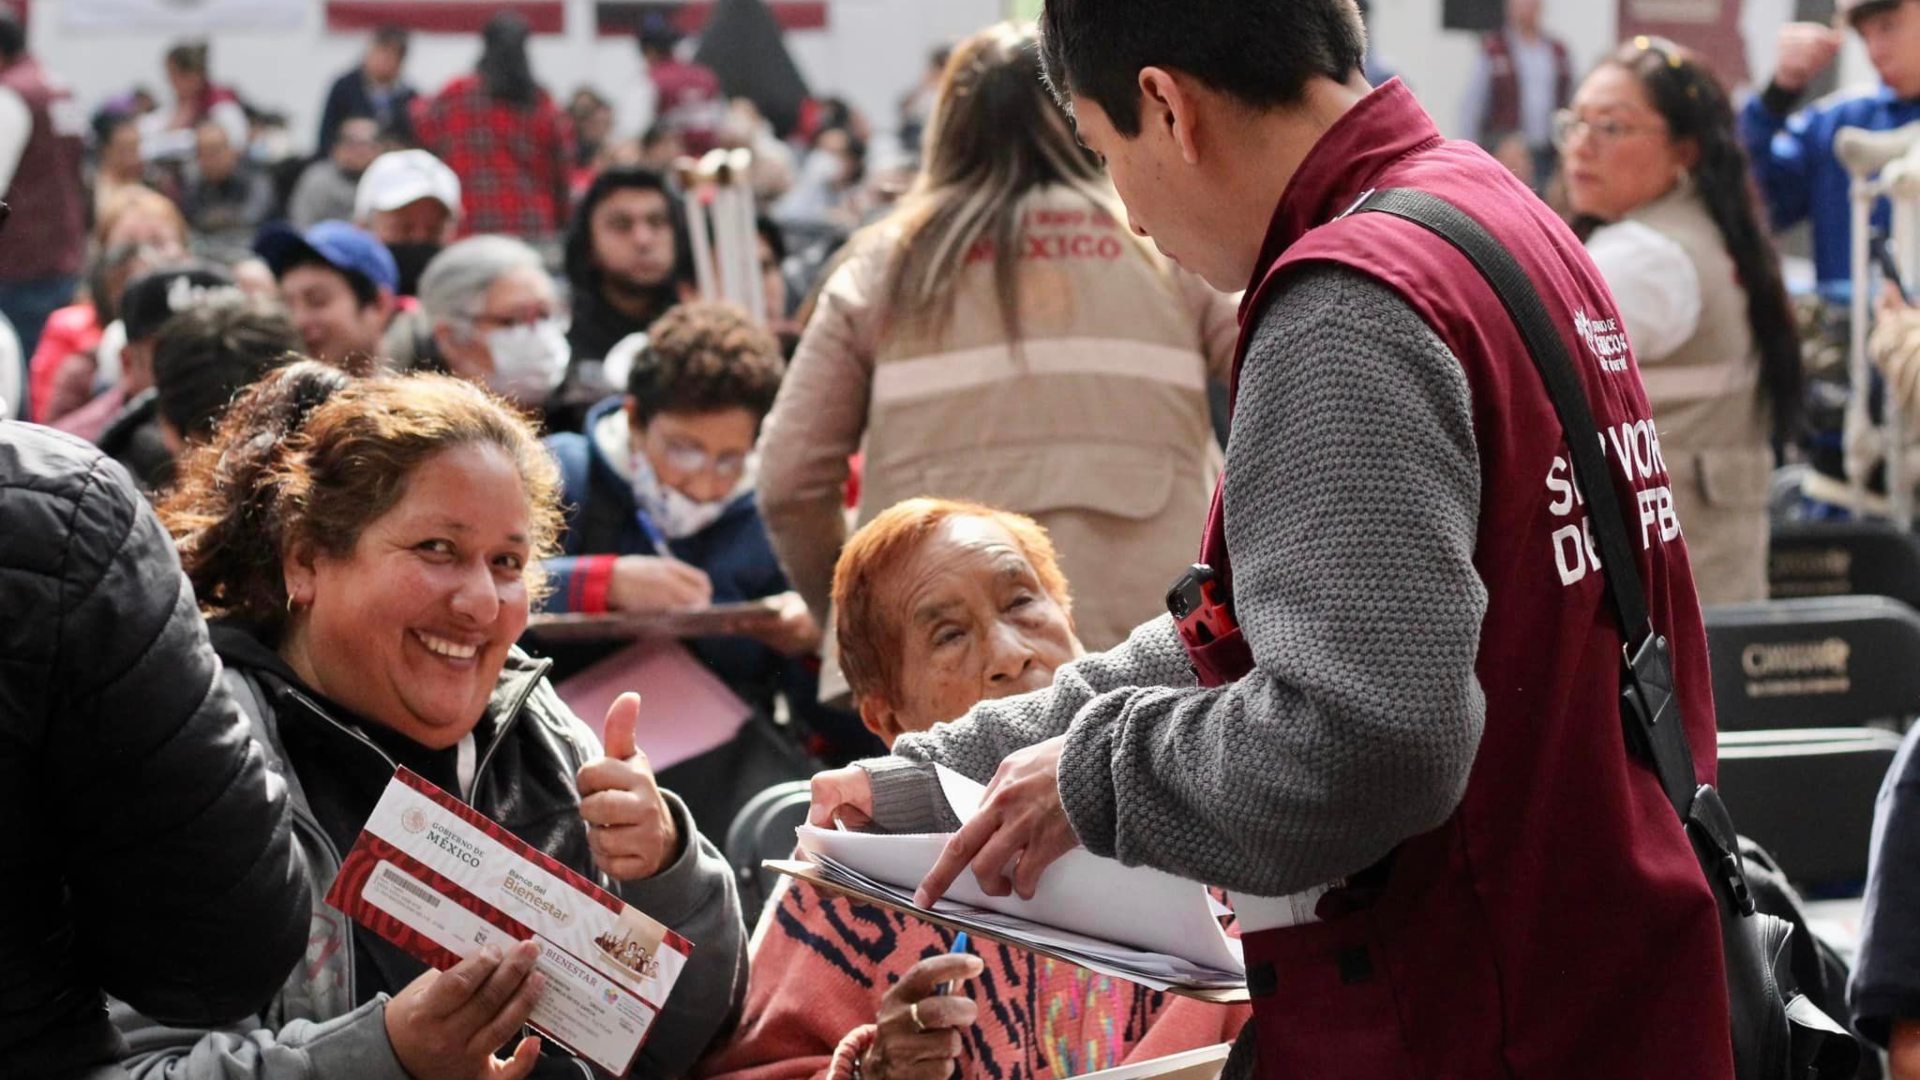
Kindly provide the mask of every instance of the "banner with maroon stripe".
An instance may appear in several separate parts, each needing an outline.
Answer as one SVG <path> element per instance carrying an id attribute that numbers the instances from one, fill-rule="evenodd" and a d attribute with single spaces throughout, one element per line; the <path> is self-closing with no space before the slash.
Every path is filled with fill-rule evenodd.
<path id="1" fill-rule="evenodd" d="M 565 30 L 565 0 L 326 0 L 326 24 L 329 31 L 360 31 L 391 25 L 424 32 L 468 33 L 480 31 L 489 19 L 503 12 L 516 12 L 525 18 L 535 34 L 559 34 Z"/>
<path id="2" fill-rule="evenodd" d="M 1743 86 L 1749 78 L 1746 44 L 1741 27 L 1743 0 L 1619 0 L 1618 38 L 1624 42 L 1640 35 L 1665 37 L 1700 54 L 1725 84 L 1731 87 Z"/>
<path id="3" fill-rule="evenodd" d="M 632 34 L 650 15 L 664 17 L 685 35 L 697 35 L 707 25 L 718 5 L 712 0 L 600 0 L 595 4 L 596 32 L 604 36 Z M 813 31 L 826 29 L 829 25 L 828 4 L 825 0 L 770 0 L 766 5 L 784 31 Z"/>

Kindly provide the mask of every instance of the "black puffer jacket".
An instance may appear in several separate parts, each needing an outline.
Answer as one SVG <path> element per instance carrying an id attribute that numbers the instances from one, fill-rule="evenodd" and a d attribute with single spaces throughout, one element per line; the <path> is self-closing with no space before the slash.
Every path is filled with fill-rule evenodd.
<path id="1" fill-rule="evenodd" d="M 122 468 L 79 440 L 24 424 L 0 421 L 0 1077 L 112 1076 L 123 1048 L 107 1020 L 102 990 L 174 1023 L 228 1023 L 259 1008 L 302 954 L 308 923 L 308 881 L 291 842 L 284 785 L 270 773 L 222 679 L 192 592 L 165 532 Z"/>

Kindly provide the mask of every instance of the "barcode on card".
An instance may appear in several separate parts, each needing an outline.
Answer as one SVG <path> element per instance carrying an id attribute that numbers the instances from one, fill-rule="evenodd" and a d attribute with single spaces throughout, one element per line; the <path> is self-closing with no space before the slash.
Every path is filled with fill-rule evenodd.
<path id="1" fill-rule="evenodd" d="M 383 874 L 389 883 L 398 887 L 430 906 L 438 907 L 442 901 L 442 897 L 412 879 L 400 871 L 389 866 L 383 868 Z"/>

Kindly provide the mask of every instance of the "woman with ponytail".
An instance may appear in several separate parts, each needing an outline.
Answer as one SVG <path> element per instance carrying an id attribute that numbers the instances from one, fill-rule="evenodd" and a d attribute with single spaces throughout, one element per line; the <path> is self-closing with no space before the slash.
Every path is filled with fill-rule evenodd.
<path id="1" fill-rule="evenodd" d="M 286 782 L 294 845 L 313 882 L 307 951 L 260 1013 L 238 1027 L 204 1032 L 162 1025 L 122 1008 L 114 1016 L 131 1052 L 122 1064 L 136 1080 L 509 1080 L 604 1075 L 520 1029 L 545 986 L 527 943 L 502 942 L 440 975 L 381 937 L 350 923 L 323 899 L 397 767 L 409 767 L 535 847 L 698 943 L 630 1076 L 683 1076 L 739 1005 L 746 946 L 731 870 L 674 795 L 660 790 L 636 744 L 639 702 L 629 694 L 608 711 L 603 743 L 557 696 L 540 662 L 514 647 L 542 587 L 539 559 L 552 551 L 560 524 L 557 471 L 525 417 L 473 384 L 441 375 L 356 377 L 308 360 L 276 371 L 234 403 L 212 440 L 182 459 L 179 484 L 160 511 L 210 623 L 211 642 L 270 769 Z"/>
<path id="2" fill-rule="evenodd" d="M 489 20 L 482 34 L 482 53 L 473 72 L 453 79 L 433 100 L 415 103 L 414 124 L 419 142 L 460 177 L 464 204 L 461 226 L 464 234 L 500 233 L 536 243 L 564 231 L 571 200 L 569 165 L 573 158 L 572 128 L 561 109 L 534 79 L 527 50 L 530 29 L 523 16 L 505 11 Z"/>
<path id="3" fill-rule="evenodd" d="M 1625 45 L 1589 76 L 1556 126 L 1574 222 L 1616 298 L 1649 397 L 1702 604 L 1765 600 L 1769 481 L 1779 446 L 1796 436 L 1802 383 L 1798 335 L 1726 91 L 1697 56 L 1664 40 L 1640 37 Z"/>
<path id="4" fill-rule="evenodd" d="M 924 495 L 974 500 L 1032 516 L 1051 532 L 1068 573 L 1082 585 L 1076 628 L 1090 649 L 1109 649 L 1163 609 L 1169 571 L 1191 562 L 1194 522 L 1203 522 L 1220 460 L 1207 408 L 1209 381 L 1225 382 L 1237 333 L 1236 304 L 1174 266 L 1133 233 L 1100 162 L 1077 144 L 1069 119 L 1046 92 L 1033 27 L 1008 23 L 978 32 L 958 46 L 945 69 L 917 181 L 892 215 L 857 235 L 825 282 L 766 427 L 759 491 L 769 534 L 787 574 L 823 626 L 835 563 L 849 531 L 841 507 L 851 453 L 864 449 L 858 518 L 863 524 L 901 500 Z"/>

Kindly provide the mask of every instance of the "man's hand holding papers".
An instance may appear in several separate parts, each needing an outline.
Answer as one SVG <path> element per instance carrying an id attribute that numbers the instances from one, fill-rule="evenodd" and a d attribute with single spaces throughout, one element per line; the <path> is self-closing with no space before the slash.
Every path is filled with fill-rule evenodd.
<path id="1" fill-rule="evenodd" d="M 950 840 L 916 893 L 915 903 L 928 908 L 942 897 L 969 863 L 984 893 L 1000 897 L 1016 891 L 1022 899 L 1032 899 L 1044 870 L 1079 844 L 1063 806 L 1058 788 L 1059 761 L 1067 739 L 1063 735 L 1010 754 L 999 766 L 976 813 Z"/>

